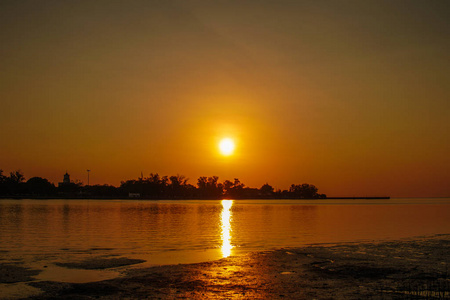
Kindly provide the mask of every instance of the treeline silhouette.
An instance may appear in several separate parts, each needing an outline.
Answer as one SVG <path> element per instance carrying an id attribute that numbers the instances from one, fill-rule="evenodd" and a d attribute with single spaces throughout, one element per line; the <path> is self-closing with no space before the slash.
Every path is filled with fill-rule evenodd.
<path id="1" fill-rule="evenodd" d="M 320 199 L 325 199 L 326 195 L 318 193 L 318 188 L 310 184 L 292 184 L 288 190 L 276 190 L 267 183 L 259 188 L 246 187 L 237 177 L 233 181 L 227 180 L 220 182 L 218 176 L 206 177 L 199 177 L 195 186 L 188 183 L 188 179 L 184 175 L 161 176 L 157 173 L 152 173 L 148 176 L 121 182 L 119 187 L 108 185 L 83 185 L 81 181 L 60 183 L 56 186 L 45 178 L 35 177 L 26 180 L 24 174 L 19 170 L 12 172 L 8 176 L 3 174 L 3 170 L 0 169 L 0 197 L 5 198 L 94 198 L 98 199 L 105 198 L 112 198 L 167 199 Z"/>

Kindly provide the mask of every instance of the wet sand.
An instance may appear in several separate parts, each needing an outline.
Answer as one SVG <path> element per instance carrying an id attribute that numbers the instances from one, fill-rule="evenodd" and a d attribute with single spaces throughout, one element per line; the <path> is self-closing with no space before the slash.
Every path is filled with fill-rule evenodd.
<path id="1" fill-rule="evenodd" d="M 71 269 L 82 269 L 86 270 L 105 269 L 113 268 L 117 267 L 130 265 L 137 264 L 145 262 L 145 260 L 138 259 L 118 258 L 92 258 L 79 262 L 75 262 L 55 263 L 55 265 Z"/>
<path id="2" fill-rule="evenodd" d="M 203 299 L 360 299 L 450 299 L 450 234 L 399 241 L 356 243 L 349 243 L 334 245 L 313 245 L 302 248 L 257 252 L 206 263 L 173 265 L 128 269 L 124 275 L 118 278 L 103 281 L 86 283 L 66 283 L 46 281 L 30 281 L 26 283 L 41 293 L 28 299 Z M 24 281 L 35 273 L 27 273 L 22 270 Z M 108 267 L 104 260 L 99 266 L 103 268 Z M 127 261 L 123 259 L 119 262 L 123 264 Z M 113 261 L 111 267 L 118 263 Z"/>

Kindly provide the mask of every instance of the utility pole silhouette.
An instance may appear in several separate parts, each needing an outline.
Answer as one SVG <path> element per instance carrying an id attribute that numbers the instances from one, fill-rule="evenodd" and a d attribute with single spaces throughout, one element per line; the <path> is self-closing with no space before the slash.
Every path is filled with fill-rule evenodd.
<path id="1" fill-rule="evenodd" d="M 90 185 L 89 182 L 89 174 L 91 170 L 88 169 L 87 171 L 88 177 L 88 185 L 87 183 L 88 187 Z"/>

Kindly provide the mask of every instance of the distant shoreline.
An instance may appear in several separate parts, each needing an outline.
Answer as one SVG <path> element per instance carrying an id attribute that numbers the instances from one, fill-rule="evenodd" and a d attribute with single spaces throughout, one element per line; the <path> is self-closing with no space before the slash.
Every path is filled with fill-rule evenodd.
<path id="1" fill-rule="evenodd" d="M 36 196 L 24 195 L 22 196 L 0 196 L 0 199 L 5 199 L 24 200 L 28 199 L 33 200 L 53 200 L 57 199 L 74 200 L 87 200 L 91 199 L 96 200 L 152 200 L 156 201 L 163 200 L 223 200 L 225 199 L 210 199 L 188 198 L 161 198 L 159 199 L 142 197 L 138 198 L 139 197 L 104 197 L 82 196 L 77 197 L 75 196 L 70 197 L 64 196 L 50 196 L 46 197 L 42 196 Z M 391 199 L 391 196 L 382 196 L 380 197 L 337 197 L 315 198 L 249 198 L 229 199 L 232 200 L 238 201 L 241 200 L 374 200 L 381 199 L 379 200 Z"/>
<path id="2" fill-rule="evenodd" d="M 389 199 L 392 197 L 388 196 L 383 196 L 379 197 L 327 197 L 324 199 L 354 199 L 352 200 L 361 199 L 370 199 L 368 200 L 375 199 Z"/>

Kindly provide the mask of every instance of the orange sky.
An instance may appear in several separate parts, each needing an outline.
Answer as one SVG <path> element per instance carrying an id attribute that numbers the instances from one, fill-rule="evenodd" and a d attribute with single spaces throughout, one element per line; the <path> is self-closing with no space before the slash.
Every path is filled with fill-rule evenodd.
<path id="1" fill-rule="evenodd" d="M 450 22 L 450 3 L 446 1 L 387 1 L 74 1 L 1 1 L 0 9 L 0 168 L 7 172 L 20 168 L 27 178 L 39 175 L 57 183 L 67 169 L 72 178 L 87 182 L 86 169 L 91 169 L 91 184 L 119 184 L 121 180 L 131 179 L 154 172 L 164 175 L 183 174 L 194 184 L 199 176 L 219 176 L 221 180 L 238 178 L 248 186 L 259 187 L 267 182 L 283 190 L 293 183 L 312 183 L 329 196 L 450 196 Z M 235 155 L 226 158 L 219 156 L 216 145 L 223 135 L 235 138 L 237 145 Z"/>

